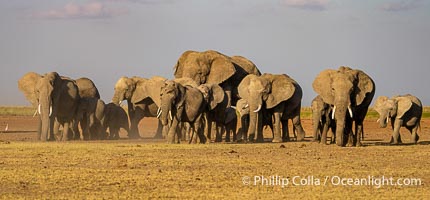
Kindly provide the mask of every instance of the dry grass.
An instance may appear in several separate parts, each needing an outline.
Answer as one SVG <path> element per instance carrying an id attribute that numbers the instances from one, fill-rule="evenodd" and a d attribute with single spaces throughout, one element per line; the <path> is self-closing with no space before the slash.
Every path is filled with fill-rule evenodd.
<path id="1" fill-rule="evenodd" d="M 248 144 L 168 145 L 157 143 L 147 144 L 140 141 L 125 141 L 121 142 L 94 142 L 46 143 L 22 142 L 0 143 L 1 156 L 0 163 L 0 199 L 32 198 L 109 199 L 173 198 L 188 199 L 206 199 L 221 198 L 232 199 L 315 198 L 363 198 L 382 199 L 391 197 L 421 199 L 430 195 L 429 181 L 430 173 L 430 164 L 428 146 L 423 145 L 403 146 L 377 146 L 361 148 L 340 148 L 334 145 L 325 146 L 310 142 L 281 144 Z M 317 179 L 321 179 L 321 184 L 326 177 L 337 176 L 351 178 L 364 178 L 368 176 L 402 178 L 410 177 L 423 179 L 423 186 L 383 186 L 379 189 L 375 186 L 334 186 L 329 182 L 325 185 L 292 186 L 291 184 L 285 187 L 254 184 L 254 176 L 278 176 L 292 180 L 294 176 L 306 177 L 313 176 L 315 185 Z M 242 181 L 244 176 L 251 177 L 251 185 L 244 185 Z"/>

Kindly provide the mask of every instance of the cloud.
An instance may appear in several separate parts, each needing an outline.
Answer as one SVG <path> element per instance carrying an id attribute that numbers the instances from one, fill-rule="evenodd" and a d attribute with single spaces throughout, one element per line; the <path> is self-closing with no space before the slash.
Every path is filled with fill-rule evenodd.
<path id="1" fill-rule="evenodd" d="M 382 4 L 380 8 L 381 10 L 391 12 L 395 12 L 411 10 L 419 7 L 419 6 L 422 1 L 420 0 L 403 0 L 401 1 L 393 2 Z"/>
<path id="2" fill-rule="evenodd" d="M 283 2 L 287 7 L 291 7 L 305 10 L 320 11 L 326 10 L 329 3 L 329 1 L 327 0 L 284 0 Z"/>
<path id="3" fill-rule="evenodd" d="M 161 4 L 172 3 L 175 1 L 173 0 L 107 0 L 108 2 L 121 3 L 137 3 L 151 5 L 156 5 Z"/>
<path id="4" fill-rule="evenodd" d="M 114 8 L 109 8 L 104 4 L 100 2 L 92 2 L 80 5 L 73 3 L 69 3 L 62 8 L 55 9 L 34 13 L 33 16 L 37 18 L 50 19 L 91 19 L 106 18 L 110 18 L 122 15 L 128 13 L 128 9 Z"/>

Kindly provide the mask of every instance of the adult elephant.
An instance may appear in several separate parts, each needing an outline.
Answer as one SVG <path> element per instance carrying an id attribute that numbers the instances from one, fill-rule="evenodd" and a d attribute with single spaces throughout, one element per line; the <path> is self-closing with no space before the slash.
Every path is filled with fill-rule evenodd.
<path id="1" fill-rule="evenodd" d="M 391 124 L 393 131 L 390 143 L 397 144 L 402 142 L 399 131 L 401 127 L 406 127 L 410 131 L 411 135 L 411 140 L 413 143 L 417 143 L 419 139 L 418 133 L 417 132 L 420 127 L 420 122 L 423 110 L 421 101 L 416 97 L 412 95 L 409 94 L 405 95 L 401 95 L 390 98 L 383 96 L 378 97 L 375 103 L 374 109 L 378 112 L 380 116 L 378 120 L 381 128 L 386 128 L 389 119 L 391 119 Z"/>
<path id="2" fill-rule="evenodd" d="M 345 66 L 341 66 L 338 70 L 328 69 L 323 71 L 317 76 L 312 85 L 315 92 L 321 96 L 324 102 L 330 105 L 333 105 L 333 111 L 336 122 L 336 144 L 340 146 L 345 146 L 348 142 L 348 146 L 361 146 L 360 137 L 363 133 L 363 122 L 370 104 L 373 98 L 375 91 L 375 85 L 370 76 L 360 70 L 355 70 Z M 349 126 L 348 117 L 352 119 L 351 123 L 355 121 L 355 133 L 347 129 Z"/>
<path id="3" fill-rule="evenodd" d="M 247 134 L 252 141 L 256 133 L 257 137 L 257 142 L 263 142 L 262 112 L 261 110 L 263 105 L 273 117 L 274 121 L 274 137 L 272 142 L 276 142 L 289 141 L 288 126 L 288 119 L 292 119 L 294 128 L 298 131 L 297 141 L 303 140 L 305 136 L 305 132 L 301 124 L 300 117 L 301 108 L 302 90 L 298 83 L 287 75 L 283 74 L 271 74 L 265 73 L 264 75 L 258 76 L 252 74 L 245 77 L 241 82 L 238 87 L 239 96 L 249 104 L 250 114 L 250 121 Z M 282 125 L 282 138 L 281 135 L 281 123 Z M 244 140 L 247 140 L 246 135 Z"/>
<path id="4" fill-rule="evenodd" d="M 177 132 L 179 122 L 188 122 L 196 133 L 199 138 L 201 143 L 205 143 L 206 139 L 203 133 L 203 113 L 205 109 L 205 100 L 202 93 L 198 89 L 194 87 L 188 86 L 184 86 L 174 81 L 170 80 L 165 82 L 165 84 L 162 88 L 161 95 L 161 111 L 160 115 L 162 124 L 166 127 L 171 121 L 167 139 L 168 143 L 175 143 L 175 138 L 179 138 Z M 194 139 L 197 136 L 193 136 Z"/>
<path id="5" fill-rule="evenodd" d="M 82 98 L 91 98 L 100 99 L 100 95 L 98 90 L 96 86 L 92 80 L 86 77 L 82 77 L 75 80 L 77 86 L 79 91 L 79 96 Z M 74 129 L 78 130 L 77 129 L 78 123 L 81 125 L 81 130 L 86 130 L 87 128 L 87 122 L 86 115 L 83 115 L 82 118 L 78 119 L 78 121 L 79 122 L 74 123 Z M 75 134 L 73 139 L 79 139 L 79 134 Z"/>
<path id="6" fill-rule="evenodd" d="M 120 105 L 123 100 L 127 100 L 128 106 L 128 111 L 130 122 L 130 130 L 128 134 L 129 138 L 140 138 L 138 127 L 139 121 L 145 117 L 157 117 L 158 110 L 161 105 L 160 98 L 161 87 L 163 86 L 166 79 L 162 77 L 156 76 L 149 79 L 138 77 L 133 77 L 129 78 L 124 76 L 117 81 L 115 85 L 115 92 L 112 98 L 112 102 L 117 105 Z M 161 137 L 163 131 L 163 127 L 159 121 L 157 130 L 156 137 Z"/>
<path id="7" fill-rule="evenodd" d="M 19 89 L 23 92 L 26 97 L 34 106 L 36 106 L 41 119 L 40 134 L 38 134 L 38 139 L 45 141 L 54 139 L 55 134 L 59 140 L 68 140 L 69 127 L 75 118 L 78 105 L 80 98 L 78 88 L 74 80 L 65 77 L 61 77 L 57 72 L 51 72 L 42 76 L 33 72 L 29 72 L 22 77 L 18 82 Z M 58 135 L 59 125 L 63 125 L 63 135 Z"/>
<path id="8" fill-rule="evenodd" d="M 333 110 L 332 106 L 324 102 L 321 96 L 319 95 L 312 100 L 311 105 L 312 114 L 313 136 L 313 141 L 317 142 L 321 142 L 321 144 L 327 144 L 327 133 L 329 129 L 331 129 L 333 133 L 333 138 L 332 136 L 330 144 L 331 143 L 335 142 L 335 133 L 336 129 L 335 125 L 334 120 L 331 119 L 335 116 L 333 116 Z"/>
<path id="9" fill-rule="evenodd" d="M 220 85 L 226 93 L 228 97 L 228 106 L 235 105 L 238 99 L 238 95 L 237 87 L 242 79 L 249 74 L 259 75 L 261 74 L 257 67 L 249 60 L 241 56 L 236 56 L 230 57 L 216 51 L 210 50 L 202 52 L 192 51 L 187 51 L 182 54 L 178 60 L 174 68 L 174 74 L 175 78 L 189 77 L 195 81 L 198 85 L 206 83 Z"/>

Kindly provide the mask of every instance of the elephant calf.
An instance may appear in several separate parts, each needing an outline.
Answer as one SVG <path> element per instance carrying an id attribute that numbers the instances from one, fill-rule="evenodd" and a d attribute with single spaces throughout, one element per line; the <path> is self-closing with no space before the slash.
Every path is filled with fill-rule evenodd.
<path id="1" fill-rule="evenodd" d="M 335 142 L 335 138 L 336 128 L 333 118 L 333 108 L 330 104 L 325 103 L 320 95 L 318 95 L 312 100 L 311 107 L 312 113 L 313 135 L 313 141 L 317 142 L 321 142 L 322 144 L 326 144 L 327 138 L 327 133 L 330 128 L 332 131 L 333 136 L 330 143 L 334 143 Z"/>
<path id="2" fill-rule="evenodd" d="M 128 133 L 129 129 L 129 125 L 127 113 L 120 106 L 113 103 L 105 104 L 102 100 L 95 98 L 82 98 L 79 105 L 78 112 L 78 118 L 82 119 L 85 115 L 86 121 L 86 127 L 83 127 L 83 131 L 82 136 L 84 140 L 93 139 L 119 139 L 119 132 L 120 128 L 124 128 Z M 106 132 L 109 127 L 109 136 Z"/>
<path id="3" fill-rule="evenodd" d="M 420 122 L 423 110 L 421 101 L 416 97 L 408 94 L 406 95 L 400 95 L 389 98 L 385 96 L 381 96 L 377 98 L 374 108 L 379 114 L 380 116 L 378 120 L 381 128 L 385 128 L 387 125 L 389 119 L 391 119 L 391 124 L 393 131 L 390 143 L 395 144 L 402 143 L 399 131 L 401 127 L 405 127 L 409 130 L 412 135 L 410 140 L 414 143 L 418 143 L 419 137 L 417 131 L 420 127 Z"/>

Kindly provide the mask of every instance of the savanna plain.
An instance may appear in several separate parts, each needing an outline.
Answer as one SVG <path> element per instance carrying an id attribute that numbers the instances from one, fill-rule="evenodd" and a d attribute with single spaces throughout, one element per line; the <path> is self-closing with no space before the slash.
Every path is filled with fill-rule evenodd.
<path id="1" fill-rule="evenodd" d="M 252 144 L 222 143 L 198 144 L 182 144 L 168 145 L 163 139 L 152 139 L 157 126 L 156 119 L 144 118 L 139 125 L 142 139 L 136 140 L 126 139 L 126 134 L 121 132 L 121 140 L 53 142 L 36 142 L 37 117 L 32 118 L 32 108 L 14 108 L 2 107 L 0 113 L 0 199 L 136 199 L 159 198 L 202 199 L 269 199 L 280 198 L 311 199 L 315 198 L 334 199 L 388 199 L 392 198 L 407 199 L 430 199 L 430 119 L 429 108 L 425 109 L 421 123 L 420 140 L 417 145 L 409 144 L 410 133 L 405 129 L 401 129 L 403 145 L 388 145 L 391 134 L 390 128 L 380 128 L 374 111 L 370 111 L 364 125 L 365 138 L 363 147 L 339 147 L 335 145 L 324 145 L 311 142 L 312 126 L 309 109 L 302 109 L 302 123 L 307 135 L 305 142 L 270 143 L 271 134 L 269 129 L 265 130 L 266 143 Z M 387 182 L 381 183 L 381 179 L 393 179 L 394 186 Z M 353 183 L 358 179 L 371 180 L 360 184 Z M 419 185 L 414 183 L 419 179 Z M 7 125 L 9 130 L 4 131 Z"/>

